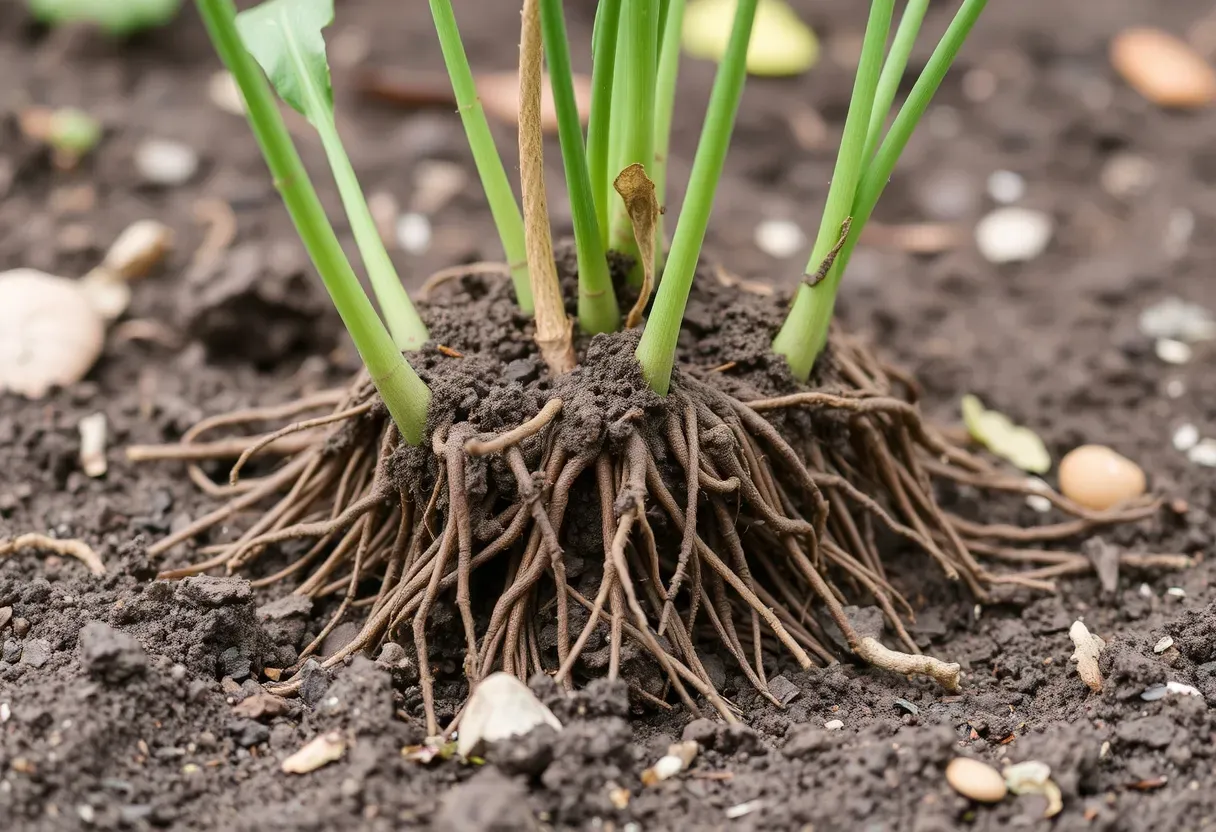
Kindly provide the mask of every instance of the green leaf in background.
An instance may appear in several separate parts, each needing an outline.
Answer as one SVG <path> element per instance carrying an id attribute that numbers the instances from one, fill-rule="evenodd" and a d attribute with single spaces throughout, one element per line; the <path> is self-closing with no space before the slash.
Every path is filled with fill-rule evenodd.
<path id="1" fill-rule="evenodd" d="M 962 397 L 961 405 L 964 422 L 971 436 L 995 454 L 1007 460 L 1023 470 L 1038 474 L 1046 473 L 1051 467 L 1051 457 L 1040 437 L 1030 429 L 1016 425 L 1002 413 L 986 409 L 977 397 L 969 394 Z"/>
<path id="2" fill-rule="evenodd" d="M 59 25 L 71 23 L 92 23 L 112 34 L 123 35 L 166 24 L 175 16 L 181 5 L 181 0 L 27 0 L 28 7 L 36 19 L 48 25 Z"/>
<path id="3" fill-rule="evenodd" d="M 237 15 L 237 26 L 244 44 L 263 70 L 281 98 L 316 126 L 320 120 L 332 118 L 333 96 L 322 31 L 334 18 L 333 0 L 270 0 L 260 5 Z"/>
<path id="4" fill-rule="evenodd" d="M 759 0 L 747 55 L 747 70 L 751 75 L 775 77 L 797 75 L 809 70 L 818 60 L 819 46 L 814 33 L 784 0 Z M 690 0 L 685 10 L 683 24 L 683 45 L 688 55 L 720 61 L 725 53 L 738 0 Z"/>

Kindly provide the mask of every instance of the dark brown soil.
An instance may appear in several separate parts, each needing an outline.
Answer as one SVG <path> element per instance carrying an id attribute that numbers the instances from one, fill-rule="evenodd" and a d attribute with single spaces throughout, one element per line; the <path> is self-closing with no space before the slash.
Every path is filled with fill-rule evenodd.
<path id="1" fill-rule="evenodd" d="M 1151 14 L 1132 0 L 993 4 L 894 180 L 878 219 L 892 223 L 947 218 L 968 232 L 989 206 L 983 181 L 998 168 L 1021 172 L 1029 187 L 1023 203 L 1050 211 L 1058 224 L 1051 248 L 1026 266 L 992 267 L 969 244 L 932 258 L 879 247 L 859 250 L 843 293 L 842 321 L 922 381 L 926 413 L 952 424 L 965 391 L 1039 431 L 1056 457 L 1083 441 L 1105 442 L 1144 465 L 1154 489 L 1175 502 L 1157 519 L 1102 535 L 1117 551 L 1194 553 L 1197 567 L 1171 575 L 1123 574 L 1110 594 L 1092 576 L 1071 581 L 1054 597 L 1021 596 L 980 609 L 916 562 L 895 577 L 919 611 L 915 635 L 930 652 L 964 663 L 963 695 L 850 666 L 784 674 L 791 697 L 780 712 L 723 669 L 721 689 L 747 714 L 749 727 L 723 726 L 631 705 L 623 687 L 596 682 L 569 700 L 537 684 L 567 727 L 558 735 L 535 734 L 477 766 L 407 762 L 400 748 L 421 740 L 416 670 L 402 657 L 355 661 L 332 677 L 317 670 L 282 714 L 251 699 L 262 668 L 283 666 L 324 623 L 322 612 L 224 577 L 157 583 L 142 547 L 213 506 L 173 465 L 130 465 L 120 447 L 174 439 L 202 415 L 279 402 L 345 380 L 357 361 L 306 264 L 243 123 L 212 106 L 205 91 L 215 63 L 191 11 L 169 29 L 120 45 L 83 32 L 33 30 L 16 3 L 0 9 L 3 124 L 0 128 L 0 268 L 29 266 L 82 275 L 124 224 L 153 215 L 175 228 L 179 245 L 166 267 L 137 286 L 129 317 L 165 323 L 169 343 L 113 339 L 89 380 L 38 403 L 0 396 L 0 538 L 29 530 L 88 540 L 107 562 L 108 575 L 94 579 L 77 561 L 26 554 L 0 562 L 0 813 L 8 829 L 349 829 L 944 829 L 1042 826 L 1043 798 L 1011 797 L 993 808 L 970 804 L 947 787 L 942 770 L 952 755 L 1049 764 L 1065 798 L 1057 828 L 1198 830 L 1216 826 L 1216 615 L 1213 476 L 1171 447 L 1172 430 L 1186 421 L 1216 437 L 1216 381 L 1209 344 L 1186 366 L 1163 365 L 1136 326 L 1141 309 L 1172 294 L 1214 309 L 1211 114 L 1161 115 L 1116 80 L 1104 60 L 1110 34 Z M 862 3 L 798 2 L 826 41 L 824 64 L 802 80 L 749 84 L 708 251 L 741 276 L 789 287 L 803 263 L 772 260 L 752 247 L 751 232 L 759 218 L 791 218 L 813 233 L 848 92 L 849 70 L 833 60 L 861 34 Z M 408 203 L 419 161 L 440 158 L 470 166 L 457 119 L 442 110 L 409 114 L 357 100 L 350 67 L 335 70 L 344 133 L 364 181 Z M 343 2 L 334 36 L 368 45 L 371 66 L 442 68 L 424 4 Z M 18 134 L 12 114 L 28 103 L 85 106 L 107 123 L 106 141 L 76 172 L 62 173 Z M 412 286 L 442 266 L 497 256 L 489 217 L 472 185 L 438 215 L 432 249 L 398 261 Z M 748 384 L 763 385 L 772 368 L 745 348 L 752 326 L 707 303 L 691 306 L 684 349 L 690 363 L 714 367 L 728 343 Z M 187 186 L 164 190 L 137 184 L 131 154 L 141 140 L 157 136 L 186 140 L 202 155 L 201 173 Z M 508 69 L 516 52 L 512 4 L 482 4 L 475 15 L 458 6 L 478 67 Z M 677 120 L 673 181 L 687 173 L 713 68 L 687 62 Z M 202 198 L 221 198 L 235 209 L 240 233 L 216 266 L 190 267 L 204 230 L 193 215 Z M 1069 663 L 1068 626 L 1079 617 L 1107 640 L 1104 693 L 1091 695 Z M 304 777 L 281 773 L 281 760 L 317 734 L 337 729 L 350 741 L 343 760 Z M 92 480 L 79 471 L 77 421 L 98 410 L 110 417 L 110 473 Z M 1104 165 L 1125 151 L 1147 158 L 1157 180 L 1135 198 L 1111 196 L 1100 183 Z M 706 748 L 687 775 L 644 789 L 639 774 L 683 735 Z M 1033 524 L 1039 516 L 1015 500 L 985 502 L 968 493 L 943 496 L 964 511 Z M 1153 9 L 1152 21 L 1182 34 L 1211 10 L 1195 0 Z M 962 93 L 966 69 L 991 72 L 996 92 L 978 104 Z M 1195 686 L 1202 695 L 1142 699 L 1144 690 L 1169 680 Z M 568 3 L 572 37 L 588 38 L 591 3 Z M 805 147 L 807 107 L 825 118 L 828 137 Z M 564 225 L 557 153 L 549 155 L 558 228 Z M 1184 209 L 1195 223 L 1188 245 L 1169 239 Z M 319 147 L 300 130 L 307 160 L 322 171 Z M 512 329 L 509 310 L 476 330 Z"/>

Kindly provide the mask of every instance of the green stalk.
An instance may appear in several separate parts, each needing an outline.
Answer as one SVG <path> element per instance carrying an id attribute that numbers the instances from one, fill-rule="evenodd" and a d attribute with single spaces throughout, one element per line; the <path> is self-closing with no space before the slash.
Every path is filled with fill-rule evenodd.
<path id="1" fill-rule="evenodd" d="M 611 59 L 614 64 L 614 79 L 611 96 L 611 111 L 607 160 L 607 169 L 602 183 L 597 183 L 597 188 L 602 189 L 608 208 L 609 231 L 605 241 L 610 242 L 615 239 L 615 229 L 623 219 L 623 207 L 614 188 L 614 181 L 625 166 L 624 159 L 626 150 L 628 89 L 626 78 L 630 53 L 628 37 L 620 37 L 618 32 L 615 55 Z M 630 0 L 620 0 L 623 9 L 627 8 Z"/>
<path id="2" fill-rule="evenodd" d="M 649 177 L 654 168 L 654 116 L 659 0 L 626 0 L 620 33 L 628 47 L 628 57 L 625 76 L 626 98 L 622 109 L 614 111 L 623 114 L 625 129 L 620 165 L 610 172 L 613 178 L 625 167 L 635 163 L 642 164 Z M 612 247 L 637 259 L 639 254 L 632 227 L 622 202 L 616 201 L 618 208 L 613 221 L 611 233 Z M 640 285 L 643 272 L 640 262 L 630 273 L 630 283 Z M 622 44 L 618 37 L 618 50 Z"/>
<path id="3" fill-rule="evenodd" d="M 476 85 L 460 35 L 450 0 L 429 0 L 446 67 L 454 91 L 462 121 L 478 172 L 510 269 L 518 305 L 525 314 L 533 314 L 533 303 L 528 272 L 523 219 L 476 90 Z"/>
<path id="4" fill-rule="evenodd" d="M 825 280 L 815 290 L 805 284 L 799 288 L 794 307 L 782 328 L 782 335 L 789 329 L 791 340 L 800 337 L 804 351 L 798 355 L 798 365 L 789 352 L 791 370 L 805 366 L 805 372 L 800 377 L 803 381 L 825 343 L 840 281 L 852 252 L 910 137 L 988 0 L 964 0 L 903 105 L 857 189 L 850 232 Z"/>
<path id="5" fill-rule="evenodd" d="M 427 329 L 404 288 L 377 228 L 352 165 L 341 142 L 334 119 L 325 114 L 325 108 L 319 107 L 314 110 L 316 128 L 327 156 L 362 259 L 385 321 L 396 345 L 402 352 L 420 349 L 429 337 Z"/>
<path id="6" fill-rule="evenodd" d="M 595 202 L 596 215 L 602 249 L 607 246 L 609 230 L 609 210 L 612 178 L 609 174 L 609 156 L 612 108 L 614 97 L 614 80 L 620 12 L 622 0 L 600 0 L 597 7 L 593 38 L 592 94 L 587 139 L 587 168 Z"/>
<path id="7" fill-rule="evenodd" d="M 689 181 L 688 190 L 676 228 L 664 275 L 636 353 L 644 375 L 657 394 L 666 395 L 669 389 L 680 327 L 711 212 L 717 185 L 720 178 L 746 76 L 746 56 L 758 0 L 739 0 L 726 53 L 718 69 Z"/>
<path id="8" fill-rule="evenodd" d="M 359 283 L 324 212 L 280 114 L 277 100 L 260 68 L 245 48 L 235 25 L 236 10 L 232 0 L 197 0 L 197 5 L 216 50 L 241 89 L 246 105 L 247 117 L 292 220 L 386 406 L 404 438 L 409 444 L 419 445 L 424 435 L 431 392 L 402 356 Z"/>
<path id="9" fill-rule="evenodd" d="M 895 0 L 873 0 L 865 34 L 854 86 L 840 147 L 816 241 L 806 268 L 806 274 L 814 274 L 838 241 L 842 224 L 851 216 L 858 186 L 865 163 L 864 150 Z M 822 289 L 816 292 L 804 282 L 798 289 L 794 306 L 772 344 L 774 351 L 787 357 L 793 376 L 802 381 L 807 380 L 815 358 L 825 342 L 831 314 L 831 302 L 827 303 L 827 317 L 823 319 L 821 311 L 812 316 L 812 296 L 826 294 Z M 851 234 L 858 233 L 858 224 L 854 223 Z"/>
<path id="10" fill-rule="evenodd" d="M 654 167 L 651 177 L 656 187 L 656 197 L 660 206 L 666 207 L 668 158 L 681 47 L 685 0 L 669 0 L 665 4 L 666 13 L 662 29 L 655 95 L 655 112 Z M 656 273 L 662 270 L 665 257 L 665 215 L 660 213 L 657 226 Z"/>
<path id="11" fill-rule="evenodd" d="M 540 15 L 545 51 L 558 122 L 559 137 L 571 206 L 578 261 L 578 312 L 580 327 L 590 334 L 616 331 L 620 323 L 620 313 L 610 276 L 603 242 L 600 236 L 590 178 L 586 161 L 581 125 L 574 90 L 568 41 L 561 0 L 540 0 Z"/>
<path id="12" fill-rule="evenodd" d="M 908 0 L 883 67 L 876 92 L 865 145 L 864 159 L 872 160 L 882 135 L 882 131 L 892 106 L 927 9 L 929 0 Z"/>

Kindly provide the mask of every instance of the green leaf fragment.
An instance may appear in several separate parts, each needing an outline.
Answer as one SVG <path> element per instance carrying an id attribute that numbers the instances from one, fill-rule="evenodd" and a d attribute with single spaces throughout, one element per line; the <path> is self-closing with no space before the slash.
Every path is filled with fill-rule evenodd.
<path id="1" fill-rule="evenodd" d="M 1028 428 L 1017 425 L 1002 413 L 986 409 L 977 397 L 969 394 L 962 397 L 961 406 L 964 422 L 971 436 L 995 454 L 1005 459 L 1021 469 L 1032 473 L 1043 474 L 1050 470 L 1052 462 L 1050 454 L 1040 437 Z"/>
<path id="2" fill-rule="evenodd" d="M 819 45 L 814 33 L 783 0 L 759 0 L 747 53 L 747 71 L 752 75 L 777 77 L 801 74 L 815 65 L 819 55 Z M 682 33 L 685 52 L 695 57 L 720 61 L 726 52 L 738 0 L 690 0 L 686 8 Z"/>
<path id="3" fill-rule="evenodd" d="M 319 118 L 330 118 L 333 106 L 333 95 L 322 30 L 332 22 L 334 17 L 333 0 L 271 0 L 237 15 L 237 26 L 244 44 L 260 66 L 281 98 L 316 126 Z"/>
<path id="4" fill-rule="evenodd" d="M 50 25 L 60 25 L 72 23 L 87 23 L 95 25 L 114 35 L 123 35 L 166 24 L 174 17 L 181 5 L 181 0 L 27 0 L 28 7 L 35 18 L 41 22 Z"/>

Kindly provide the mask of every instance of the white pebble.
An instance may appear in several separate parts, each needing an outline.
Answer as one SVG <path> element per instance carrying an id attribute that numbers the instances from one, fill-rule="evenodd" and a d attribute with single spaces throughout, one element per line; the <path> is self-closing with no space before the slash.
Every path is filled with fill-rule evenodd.
<path id="1" fill-rule="evenodd" d="M 1050 512 L 1052 505 L 1049 499 L 1041 495 L 1028 495 L 1025 499 L 1026 504 L 1032 509 L 1039 513 L 1046 513 Z"/>
<path id="2" fill-rule="evenodd" d="M 794 222 L 787 220 L 764 220 L 756 226 L 754 234 L 754 243 L 765 253 L 775 258 L 784 259 L 798 253 L 806 246 L 807 240 L 801 229 Z"/>
<path id="3" fill-rule="evenodd" d="M 1025 181 L 1022 176 L 1012 171 L 1006 170 L 999 170 L 994 172 L 988 177 L 987 188 L 989 196 L 998 203 L 1006 205 L 1017 202 L 1024 196 L 1026 189 Z"/>
<path id="4" fill-rule="evenodd" d="M 840 730 L 843 729 L 844 725 L 843 721 L 838 719 L 828 721 L 824 724 L 824 728 L 830 731 Z"/>
<path id="5" fill-rule="evenodd" d="M 1154 653 L 1160 654 L 1161 653 L 1173 646 L 1174 640 L 1168 635 L 1160 639 L 1154 647 Z"/>
<path id="6" fill-rule="evenodd" d="M 142 143 L 135 151 L 135 163 L 140 175 L 149 183 L 164 186 L 179 186 L 189 181 L 198 170 L 199 161 L 197 153 L 189 146 L 178 142 L 159 139 L 151 139 Z"/>
<path id="7" fill-rule="evenodd" d="M 991 263 L 1009 263 L 1031 260 L 1044 252 L 1051 238 L 1053 230 L 1053 219 L 1045 213 L 1030 209 L 1014 207 L 1003 207 L 995 210 L 980 220 L 976 227 L 975 234 L 977 246 L 982 256 Z"/>
<path id="8" fill-rule="evenodd" d="M 1142 195 L 1151 189 L 1157 178 L 1156 168 L 1152 161 L 1142 156 L 1129 153 L 1120 153 L 1111 157 L 1103 167 L 1099 177 L 1102 187 L 1114 197 L 1128 197 Z"/>
<path id="9" fill-rule="evenodd" d="M 1196 446 L 1200 439 L 1198 429 L 1192 424 L 1187 423 L 1180 426 L 1174 432 L 1172 441 L 1175 449 L 1181 452 L 1185 452 Z"/>
<path id="10" fill-rule="evenodd" d="M 1194 447 L 1190 448 L 1187 455 L 1190 462 L 1205 467 L 1211 467 L 1216 468 L 1216 440 L 1209 438 L 1205 438 L 1198 442 Z"/>
<path id="11" fill-rule="evenodd" d="M 1158 358 L 1163 362 L 1175 365 L 1180 365 L 1188 363 L 1194 354 L 1190 346 L 1184 342 L 1163 337 L 1155 342 L 1155 352 Z"/>
<path id="12" fill-rule="evenodd" d="M 1154 594 L 1152 588 L 1146 583 L 1142 583 L 1138 589 L 1139 595 L 1144 598 L 1152 598 Z"/>
<path id="13" fill-rule="evenodd" d="M 402 215 L 398 218 L 396 229 L 397 241 L 402 250 L 412 254 L 421 254 L 429 248 L 432 237 L 431 223 L 427 217 L 418 213 L 410 212 Z"/>
<path id="14" fill-rule="evenodd" d="M 1166 683 L 1166 688 L 1170 693 L 1193 696 L 1202 698 L 1203 694 L 1196 688 L 1188 684 L 1171 681 Z"/>
<path id="15" fill-rule="evenodd" d="M 1169 587 L 1166 591 L 1166 595 L 1177 598 L 1182 598 L 1186 597 L 1186 591 L 1180 587 Z"/>
<path id="16" fill-rule="evenodd" d="M 1176 399 L 1182 397 L 1186 392 L 1186 387 L 1184 382 L 1179 379 L 1172 379 L 1167 382 L 1165 390 L 1166 394 L 1169 398 Z"/>
<path id="17" fill-rule="evenodd" d="M 0 703 L 0 724 L 8 721 L 11 717 L 11 708 L 8 702 Z"/>
<path id="18" fill-rule="evenodd" d="M 1209 310 L 1196 304 L 1171 296 L 1143 310 L 1139 318 L 1140 331 L 1151 338 L 1164 338 L 1190 342 L 1216 339 L 1216 319 Z"/>

